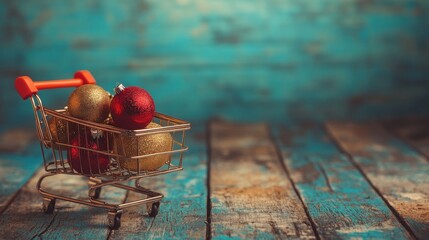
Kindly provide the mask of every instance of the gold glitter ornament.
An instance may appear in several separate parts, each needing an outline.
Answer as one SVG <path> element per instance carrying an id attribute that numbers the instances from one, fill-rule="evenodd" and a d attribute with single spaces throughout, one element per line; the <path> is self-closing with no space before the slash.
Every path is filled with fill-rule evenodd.
<path id="1" fill-rule="evenodd" d="M 115 136 L 114 143 L 115 145 L 114 150 L 120 155 L 127 157 L 137 156 L 169 151 L 172 151 L 172 137 L 170 133 L 161 133 L 157 134 L 153 134 L 140 136 Z M 137 159 L 129 159 L 119 158 L 120 167 L 133 171 L 149 171 L 158 169 L 170 160 L 172 154 L 163 154 Z M 161 127 L 159 124 L 152 122 L 145 128 L 156 128 Z"/>
<path id="2" fill-rule="evenodd" d="M 53 117 L 48 120 L 48 127 L 51 133 L 53 142 L 69 144 L 69 134 L 70 136 L 74 134 L 76 129 L 76 125 L 73 123 L 69 122 L 69 131 L 67 131 L 67 121 L 59 118 Z M 45 139 L 49 141 L 49 134 L 47 131 L 47 127 L 44 134 L 45 138 Z M 65 150 L 68 148 L 65 146 L 58 146 L 61 150 Z M 49 142 L 47 146 L 51 147 Z"/>
<path id="3" fill-rule="evenodd" d="M 70 96 L 68 100 L 68 111 L 71 116 L 81 119 L 94 122 L 101 123 L 108 117 L 110 109 L 110 98 L 109 93 L 99 86 L 94 84 L 85 84 L 75 89 Z"/>

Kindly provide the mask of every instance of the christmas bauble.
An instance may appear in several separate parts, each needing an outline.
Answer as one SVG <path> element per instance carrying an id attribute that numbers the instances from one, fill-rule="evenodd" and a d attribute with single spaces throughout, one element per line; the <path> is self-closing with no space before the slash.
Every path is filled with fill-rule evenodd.
<path id="1" fill-rule="evenodd" d="M 47 129 L 48 131 L 48 128 L 51 134 L 53 143 L 61 143 L 68 144 L 69 142 L 69 138 L 75 134 L 77 129 L 77 125 L 76 124 L 72 122 L 68 122 L 65 120 L 55 117 L 51 117 L 48 121 L 48 125 L 44 132 L 45 141 L 46 140 L 50 141 Z M 61 150 L 65 150 L 68 148 L 65 146 L 61 146 L 59 145 L 55 147 Z M 48 147 L 52 147 L 49 141 L 48 146 Z"/>
<path id="2" fill-rule="evenodd" d="M 109 156 L 105 154 L 95 152 L 90 150 L 103 151 L 107 151 L 107 138 L 103 135 L 98 135 L 94 138 L 90 131 L 81 131 L 77 134 L 71 138 L 70 143 L 73 146 L 77 146 L 86 148 L 91 150 L 80 149 L 76 147 L 69 147 L 69 163 L 72 168 L 76 171 L 80 173 L 94 175 L 104 173 L 108 169 L 109 161 Z"/>
<path id="3" fill-rule="evenodd" d="M 100 123 L 104 121 L 108 117 L 109 113 L 110 101 L 109 93 L 105 91 L 102 87 L 92 84 L 85 84 L 75 89 L 70 96 L 68 100 L 68 110 L 70 115 L 74 117 L 89 121 Z"/>
<path id="4" fill-rule="evenodd" d="M 114 140 L 115 145 L 114 149 L 118 154 L 130 158 L 128 157 L 138 156 L 156 153 L 170 151 L 172 150 L 172 137 L 170 133 L 160 133 L 158 134 L 154 134 L 139 136 L 130 136 L 118 135 Z M 119 158 L 120 167 L 133 171 L 156 170 L 162 166 L 170 160 L 172 154 L 163 154 L 136 159 Z M 145 128 L 155 128 L 162 127 L 158 124 L 152 122 Z"/>
<path id="5" fill-rule="evenodd" d="M 145 128 L 151 121 L 154 115 L 155 111 L 155 105 L 153 100 L 150 94 L 145 90 L 139 87 L 132 86 L 130 87 L 124 87 L 121 83 L 115 90 L 116 93 L 111 102 L 110 109 L 111 115 L 113 119 L 114 125 L 121 128 L 132 130 Z"/>

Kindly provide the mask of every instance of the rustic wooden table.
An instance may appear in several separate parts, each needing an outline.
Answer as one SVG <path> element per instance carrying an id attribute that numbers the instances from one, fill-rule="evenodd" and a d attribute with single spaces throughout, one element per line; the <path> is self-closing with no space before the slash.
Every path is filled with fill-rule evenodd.
<path id="1" fill-rule="evenodd" d="M 158 216 L 154 218 L 148 218 L 145 207 L 136 207 L 125 210 L 120 230 L 109 230 L 106 226 L 106 211 L 62 201 L 57 201 L 56 210 L 52 215 L 44 214 L 41 209 L 42 200 L 36 189 L 36 182 L 44 171 L 41 167 L 40 150 L 34 140 L 33 131 L 21 130 L 12 130 L 4 132 L 0 139 L 0 213 L 1 239 L 57 238 L 62 239 L 129 239 L 175 238 L 179 239 L 210 238 L 310 239 L 366 238 L 387 239 L 429 239 L 429 126 L 426 120 L 401 121 L 362 123 L 329 123 L 322 125 L 307 123 L 274 125 L 213 122 L 204 126 L 195 123 L 188 139 L 189 150 L 184 161 L 185 171 L 146 179 L 146 185 L 165 193 Z M 79 196 L 85 193 L 87 186 L 84 178 L 59 175 L 56 180 L 49 183 L 51 187 L 67 195 Z M 130 201 L 135 195 L 106 187 L 102 192 L 102 197 L 119 201 Z"/>

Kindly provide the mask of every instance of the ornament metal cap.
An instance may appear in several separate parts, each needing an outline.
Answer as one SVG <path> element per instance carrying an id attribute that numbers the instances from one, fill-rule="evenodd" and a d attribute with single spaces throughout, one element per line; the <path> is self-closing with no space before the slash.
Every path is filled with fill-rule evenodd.
<path id="1" fill-rule="evenodd" d="M 115 93 L 117 94 L 121 92 L 125 89 L 125 86 L 122 84 L 118 84 L 117 87 L 114 88 Z"/>
<path id="2" fill-rule="evenodd" d="M 103 131 L 101 130 L 90 128 L 90 132 L 93 139 L 95 140 L 101 138 L 103 135 Z"/>

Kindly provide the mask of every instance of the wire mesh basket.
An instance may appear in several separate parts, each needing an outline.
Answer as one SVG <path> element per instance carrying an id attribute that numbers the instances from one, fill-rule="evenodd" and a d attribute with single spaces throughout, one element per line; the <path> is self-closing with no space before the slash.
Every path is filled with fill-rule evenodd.
<path id="1" fill-rule="evenodd" d="M 57 199 L 109 209 L 108 219 L 109 225 L 113 230 L 119 228 L 123 208 L 142 204 L 146 204 L 150 216 L 156 217 L 163 194 L 141 187 L 139 181 L 142 178 L 175 172 L 183 169 L 182 165 L 184 152 L 189 148 L 185 144 L 185 132 L 190 129 L 190 123 L 156 112 L 151 124 L 146 129 L 128 130 L 109 125 L 109 119 L 102 123 L 97 123 L 75 118 L 69 115 L 67 109 L 54 110 L 44 107 L 38 94 L 39 90 L 64 87 L 76 87 L 86 84 L 95 84 L 95 80 L 88 71 L 78 71 L 72 79 L 34 82 L 27 76 L 20 77 L 15 80 L 15 86 L 22 99 L 31 99 L 45 169 L 48 173 L 40 178 L 37 186 L 43 197 L 43 208 L 46 213 L 52 213 Z M 84 200 L 72 198 L 49 192 L 42 187 L 42 183 L 45 178 L 58 174 L 79 175 L 88 177 L 88 199 Z M 143 194 L 145 198 L 127 203 L 113 204 L 99 200 L 102 187 L 108 185 Z M 126 183 L 134 179 L 134 188 Z"/>

